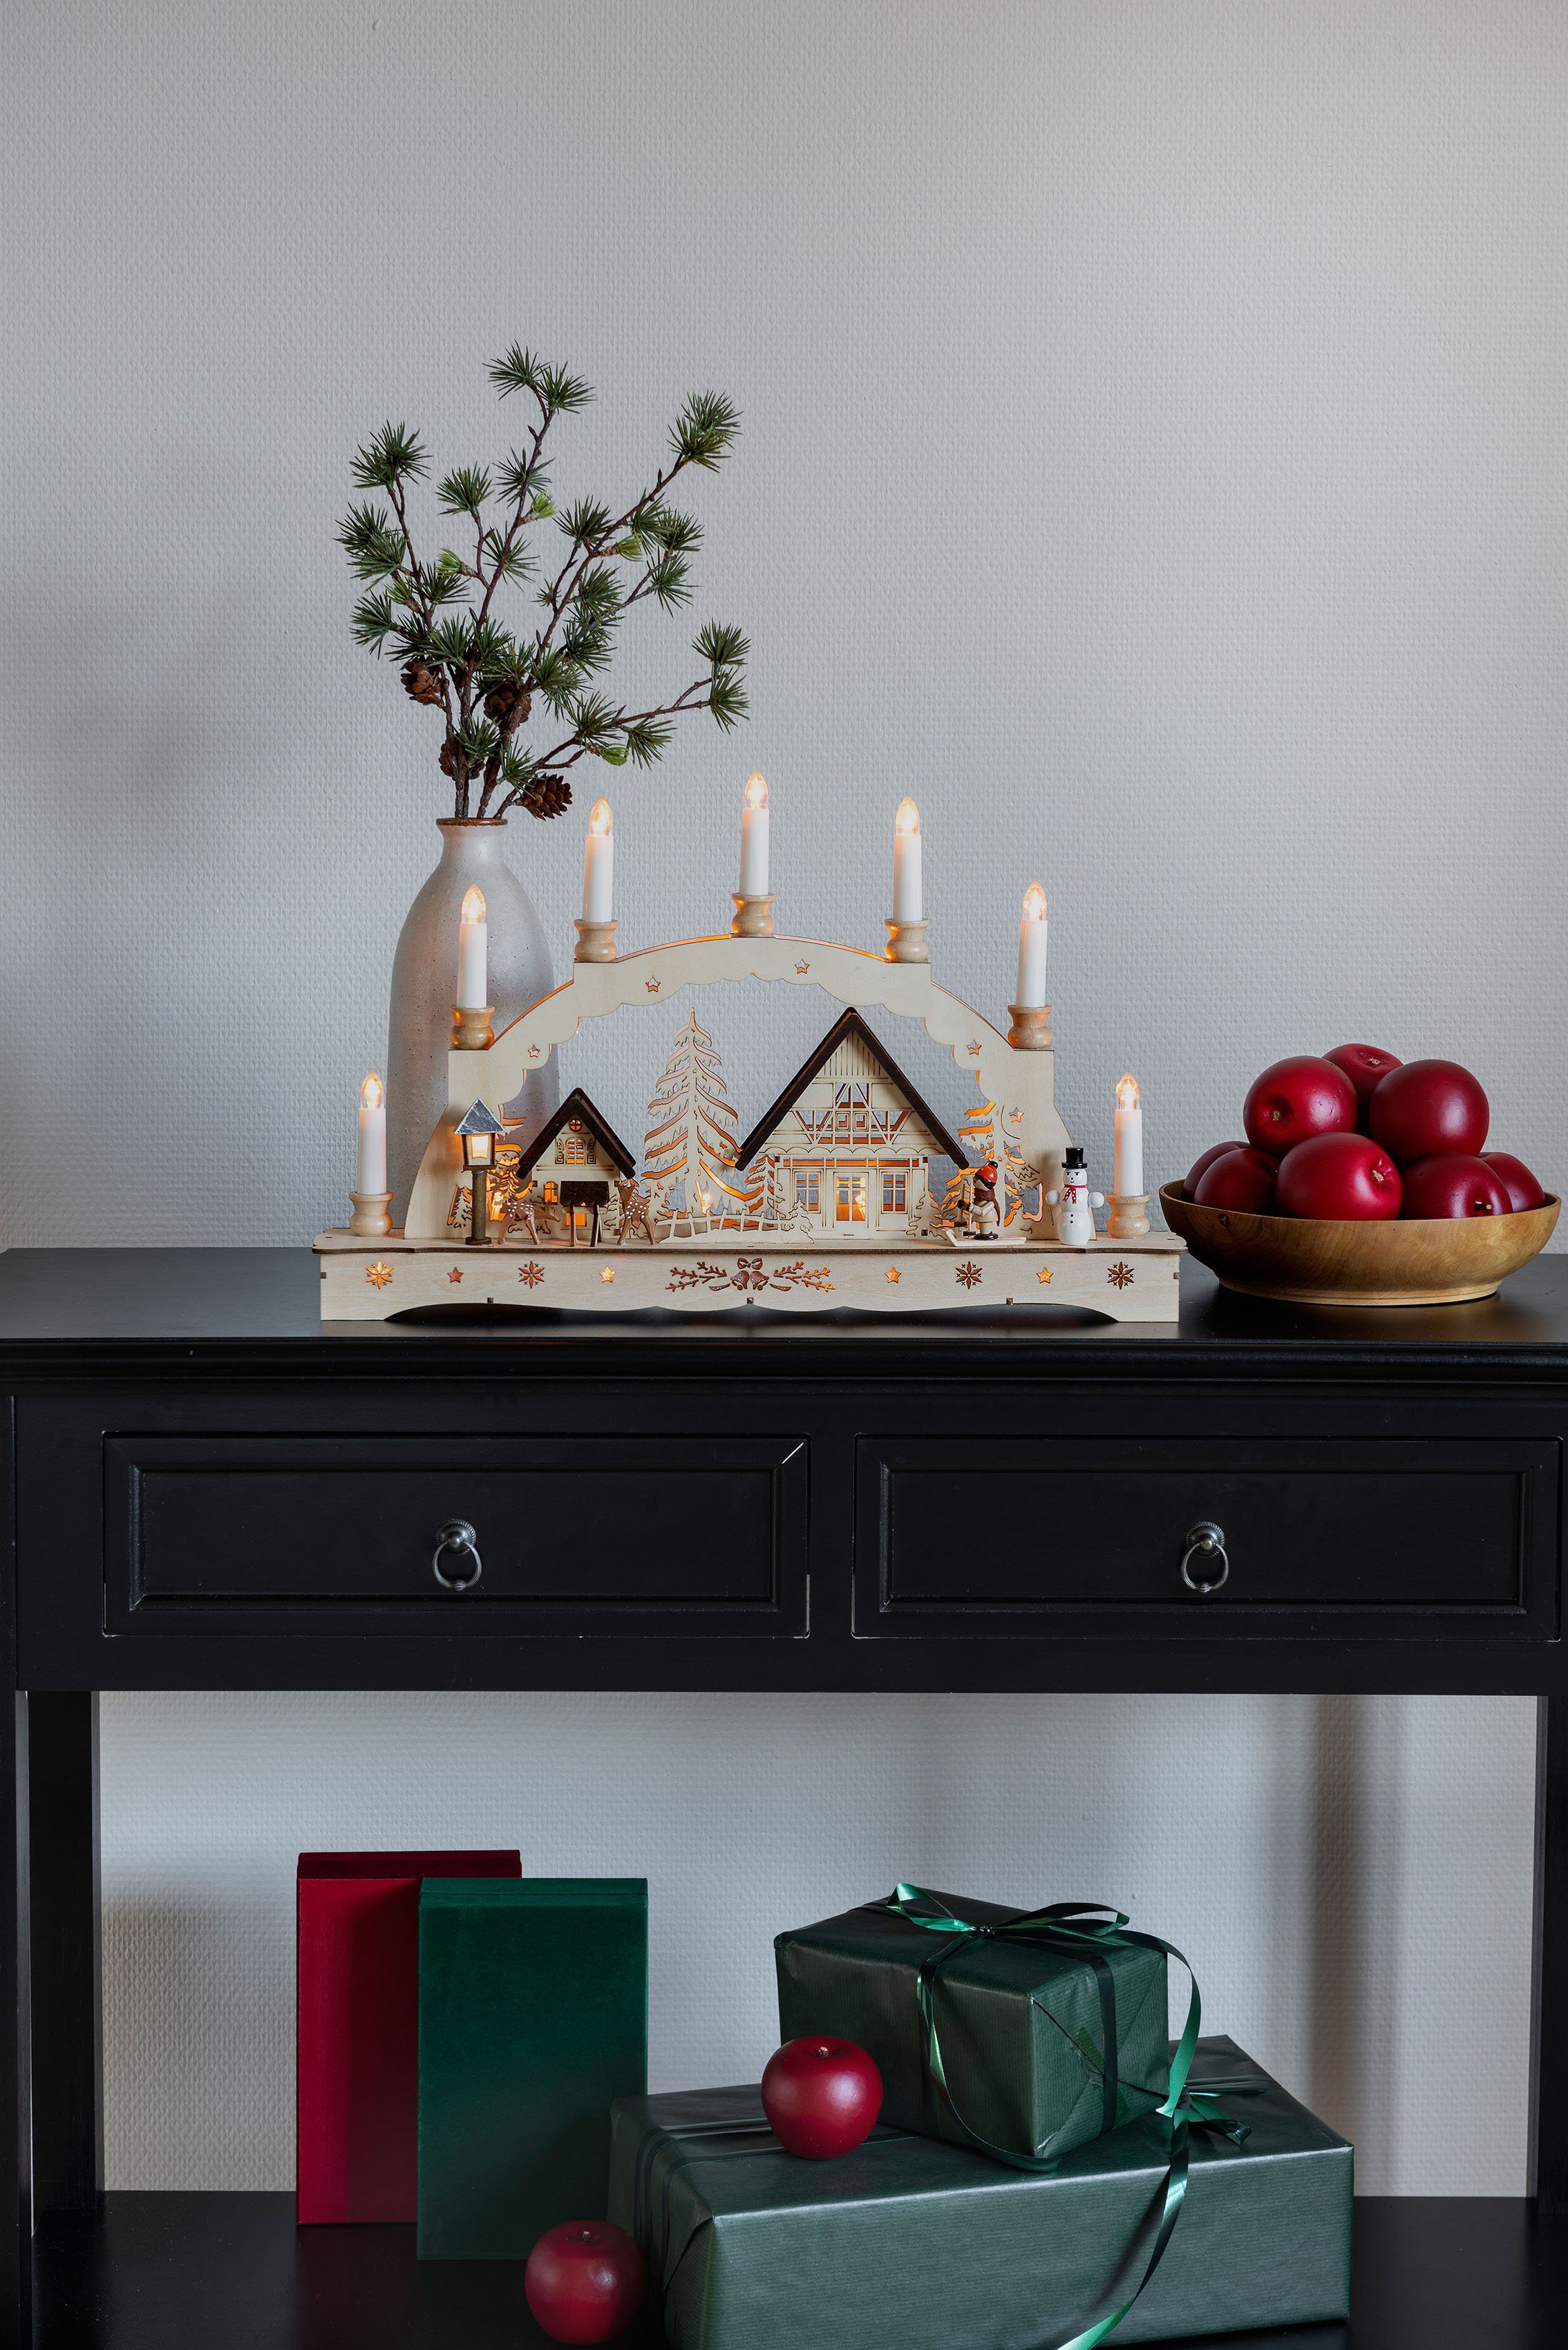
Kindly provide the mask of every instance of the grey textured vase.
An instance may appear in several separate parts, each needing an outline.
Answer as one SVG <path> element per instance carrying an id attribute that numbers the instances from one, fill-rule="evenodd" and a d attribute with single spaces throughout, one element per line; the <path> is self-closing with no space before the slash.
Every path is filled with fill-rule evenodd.
<path id="1" fill-rule="evenodd" d="M 389 1175 L 393 1225 L 401 1228 L 410 1191 L 431 1133 L 446 1105 L 447 1057 L 451 1044 L 462 899 L 472 885 L 484 896 L 488 932 L 488 989 L 497 1033 L 554 986 L 546 936 L 531 900 L 503 858 L 504 820 L 441 819 L 441 858 L 416 897 L 401 929 L 393 963 L 387 1063 Z M 556 1107 L 560 1095 L 553 1057 L 539 1073 L 530 1073 L 505 1115 L 533 1121 Z"/>

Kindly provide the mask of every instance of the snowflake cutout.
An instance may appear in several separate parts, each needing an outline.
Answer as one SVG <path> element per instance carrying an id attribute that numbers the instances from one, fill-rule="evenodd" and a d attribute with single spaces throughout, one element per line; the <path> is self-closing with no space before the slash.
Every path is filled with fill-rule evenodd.
<path id="1" fill-rule="evenodd" d="M 393 1279 L 392 1269 L 383 1262 L 377 1261 L 367 1267 L 366 1279 L 379 1290 L 384 1289 Z"/>
<path id="2" fill-rule="evenodd" d="M 453 1267 L 449 1272 L 448 1275 L 449 1283 L 454 1284 L 460 1284 L 463 1276 L 462 1267 Z"/>
<path id="3" fill-rule="evenodd" d="M 1043 1266 L 1036 1276 L 1039 1285 L 1048 1285 L 1053 1278 L 1053 1269 L 1048 1266 Z"/>
<path id="4" fill-rule="evenodd" d="M 895 1266 L 889 1266 L 887 1270 L 885 1278 L 889 1284 L 898 1284 L 901 1279 L 900 1270 Z"/>
<path id="5" fill-rule="evenodd" d="M 657 978 L 650 978 L 645 982 L 646 992 L 651 994 L 656 994 L 659 992 L 661 985 L 661 981 Z"/>
<path id="6" fill-rule="evenodd" d="M 532 1288 L 537 1286 L 544 1279 L 544 1268 L 536 1263 L 531 1260 L 520 1268 L 518 1278 L 521 1283 Z"/>
<path id="7" fill-rule="evenodd" d="M 971 1290 L 981 1280 L 981 1268 L 971 1261 L 966 1261 L 956 1268 L 956 1278 L 965 1287 Z"/>
<path id="8" fill-rule="evenodd" d="M 1119 1259 L 1107 1268 L 1107 1280 L 1120 1290 L 1132 1284 L 1135 1278 L 1135 1268 Z"/>

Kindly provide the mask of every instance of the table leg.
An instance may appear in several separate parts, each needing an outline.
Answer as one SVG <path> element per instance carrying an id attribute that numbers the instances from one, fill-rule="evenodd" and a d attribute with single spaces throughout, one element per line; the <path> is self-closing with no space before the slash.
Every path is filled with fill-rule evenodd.
<path id="1" fill-rule="evenodd" d="M 1560 1692 L 1538 1698 L 1538 1727 L 1529 2167 L 1529 2189 L 1538 2196 L 1541 2217 L 1568 2221 L 1568 1694 Z"/>
<path id="2" fill-rule="evenodd" d="M 30 1860 L 33 2120 L 32 2161 L 35 2212 L 39 2220 L 57 2212 L 90 2212 L 96 2208 L 103 2179 L 99 1800 L 99 1700 L 96 1691 L 33 1691 L 28 1698 L 28 1799 Z"/>

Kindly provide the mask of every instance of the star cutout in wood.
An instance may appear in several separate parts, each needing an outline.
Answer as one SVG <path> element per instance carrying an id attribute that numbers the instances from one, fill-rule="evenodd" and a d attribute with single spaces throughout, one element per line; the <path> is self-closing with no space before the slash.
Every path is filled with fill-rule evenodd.
<path id="1" fill-rule="evenodd" d="M 886 1280 L 892 1284 L 897 1284 L 901 1279 L 901 1274 L 898 1268 L 895 1266 L 889 1266 L 886 1274 Z"/>
<path id="2" fill-rule="evenodd" d="M 1037 1279 L 1040 1285 L 1048 1285 L 1053 1278 L 1053 1269 L 1048 1266 L 1043 1266 L 1038 1273 Z"/>
<path id="3" fill-rule="evenodd" d="M 462 1267 L 453 1267 L 449 1272 L 448 1278 L 450 1283 L 453 1284 L 460 1284 L 463 1276 Z"/>

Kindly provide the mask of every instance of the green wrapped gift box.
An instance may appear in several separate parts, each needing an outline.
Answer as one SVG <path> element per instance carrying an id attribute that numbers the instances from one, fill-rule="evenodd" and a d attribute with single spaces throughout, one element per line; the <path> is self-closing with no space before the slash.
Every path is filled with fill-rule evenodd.
<path id="1" fill-rule="evenodd" d="M 868 2050 L 883 2074 L 885 2122 L 1028 2159 L 1060 2157 L 1112 2125 L 1157 2110 L 1168 2088 L 1168 1995 L 1166 1952 L 1105 1930 L 1097 1939 L 1064 1933 L 1062 1948 L 1043 1947 L 1020 1922 L 1023 1913 L 985 1902 L 924 1893 L 909 1905 L 926 1917 L 941 1913 L 986 1930 L 959 1937 L 934 1930 L 877 1903 L 775 1938 L 781 2040 L 818 2033 L 846 2037 Z M 927 1980 L 950 2103 L 938 2095 L 927 2066 L 927 2032 L 920 2003 L 922 1972 Z M 1106 1999 L 1114 2001 L 1115 2046 L 1109 2096 L 1104 2065 Z"/>
<path id="2" fill-rule="evenodd" d="M 612 2100 L 646 2088 L 647 1887 L 644 1879 L 425 1879 L 420 1911 L 418 2151 L 418 2256 L 422 2260 L 525 2259 L 539 2235 L 564 2220 L 603 2217 L 607 2187 L 608 2112 Z"/>
<path id="3" fill-rule="evenodd" d="M 880 2126 L 857 2151 L 833 2162 L 808 2162 L 788 2155 L 768 2131 L 754 2088 L 731 2088 L 622 2099 L 613 2110 L 609 2214 L 642 2243 L 672 2350 L 1043 2350 L 1102 2315 L 1136 2283 L 1165 2182 L 1169 2134 L 1159 2119 L 1147 2116 L 1081 2147 L 1048 2174 L 1017 2172 L 967 2149 Z M 1195 2127 L 1186 2204 L 1155 2276 L 1110 2340 L 1118 2345 L 1344 2318 L 1349 2306 L 1353 2151 L 1227 2039 L 1200 2041 L 1190 2080 L 1248 2129 L 1243 2144 Z"/>

